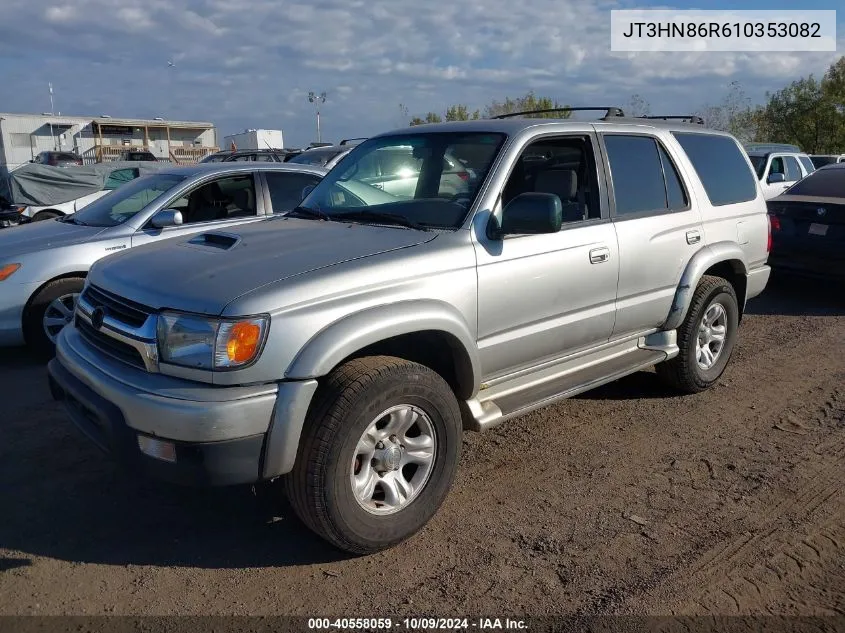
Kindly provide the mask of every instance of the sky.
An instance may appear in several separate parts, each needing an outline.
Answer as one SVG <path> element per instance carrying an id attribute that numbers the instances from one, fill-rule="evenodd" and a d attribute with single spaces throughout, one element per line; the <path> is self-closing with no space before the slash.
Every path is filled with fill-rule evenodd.
<path id="1" fill-rule="evenodd" d="M 321 110 L 323 141 L 366 136 L 408 124 L 399 104 L 407 105 L 409 116 L 443 110 L 452 103 L 465 103 L 472 109 L 530 91 L 573 105 L 626 105 L 635 92 L 651 104 L 652 113 L 687 113 L 721 101 L 735 79 L 755 103 L 803 75 L 822 74 L 837 57 L 845 54 L 845 10 L 838 13 L 838 53 L 611 53 L 610 48 L 610 9 L 618 8 L 795 9 L 797 4 L 783 0 L 719 0 L 649 3 L 638 0 L 351 0 L 0 0 L 0 112 L 49 112 L 48 82 L 53 84 L 56 111 L 62 114 L 209 121 L 217 125 L 219 138 L 249 128 L 283 129 L 286 147 L 302 146 L 316 140 L 315 107 L 306 99 L 309 91 L 328 94 Z M 801 9 L 835 9 L 839 1 L 802 0 Z"/>

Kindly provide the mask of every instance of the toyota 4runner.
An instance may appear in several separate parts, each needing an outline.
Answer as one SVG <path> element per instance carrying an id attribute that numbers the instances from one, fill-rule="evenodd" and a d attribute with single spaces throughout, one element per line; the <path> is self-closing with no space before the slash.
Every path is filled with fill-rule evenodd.
<path id="1" fill-rule="evenodd" d="M 82 431 L 132 471 L 184 484 L 249 484 L 280 479 L 296 512 L 311 529 L 342 550 L 366 554 L 397 544 L 419 530 L 435 514 L 453 482 L 465 429 L 480 430 L 656 364 L 657 376 L 684 393 L 704 391 L 719 379 L 731 357 L 746 301 L 762 292 L 768 281 L 769 228 L 764 196 L 748 158 L 734 138 L 692 122 L 627 117 L 611 107 L 602 119 L 586 122 L 519 117 L 425 125 L 384 134 L 357 145 L 288 216 L 147 245 L 101 259 L 91 268 L 71 326 L 63 328 L 49 370 L 52 392 Z M 407 175 L 415 184 L 399 196 L 373 187 L 379 150 L 410 147 Z M 443 170 L 447 154 L 471 167 L 474 177 L 459 189 Z"/>

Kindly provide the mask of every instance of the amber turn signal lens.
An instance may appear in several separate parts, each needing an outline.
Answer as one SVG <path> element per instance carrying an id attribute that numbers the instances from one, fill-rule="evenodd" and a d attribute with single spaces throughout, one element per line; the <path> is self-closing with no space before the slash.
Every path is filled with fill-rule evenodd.
<path id="1" fill-rule="evenodd" d="M 3 266 L 0 270 L 0 281 L 5 280 L 18 270 L 22 266 L 18 263 L 14 263 Z"/>
<path id="2" fill-rule="evenodd" d="M 241 322 L 233 325 L 228 333 L 226 347 L 228 359 L 231 363 L 238 364 L 242 364 L 251 360 L 255 355 L 261 339 L 261 329 L 259 325 L 251 322 Z"/>

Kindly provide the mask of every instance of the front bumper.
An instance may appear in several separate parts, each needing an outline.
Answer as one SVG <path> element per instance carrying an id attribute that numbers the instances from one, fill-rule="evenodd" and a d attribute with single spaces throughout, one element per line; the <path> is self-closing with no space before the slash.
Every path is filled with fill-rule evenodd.
<path id="1" fill-rule="evenodd" d="M 64 329 L 58 339 L 55 358 L 47 366 L 53 397 L 62 401 L 72 422 L 103 450 L 112 454 L 122 466 L 148 476 L 186 485 L 224 485 L 253 483 L 285 474 L 292 468 L 305 415 L 316 387 L 316 381 L 273 383 L 250 387 L 216 387 L 161 375 L 150 374 L 110 358 L 90 348 L 72 325 Z M 156 439 L 174 445 L 175 461 L 167 461 L 141 452 L 139 437 Z"/>

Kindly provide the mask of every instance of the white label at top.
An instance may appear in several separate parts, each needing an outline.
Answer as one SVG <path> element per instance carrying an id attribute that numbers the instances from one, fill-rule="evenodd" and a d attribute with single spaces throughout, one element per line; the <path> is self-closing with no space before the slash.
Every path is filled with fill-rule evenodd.
<path id="1" fill-rule="evenodd" d="M 727 10 L 638 10 L 611 10 L 611 50 L 617 52 L 836 52 L 836 10 L 830 10 Z"/>

